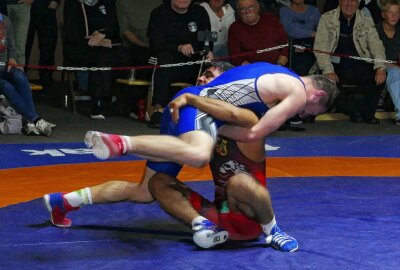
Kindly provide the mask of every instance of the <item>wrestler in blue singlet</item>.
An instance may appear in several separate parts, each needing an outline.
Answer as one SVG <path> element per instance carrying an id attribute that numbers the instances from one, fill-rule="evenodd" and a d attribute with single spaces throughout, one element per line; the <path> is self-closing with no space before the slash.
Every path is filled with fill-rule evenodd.
<path id="1" fill-rule="evenodd" d="M 208 84 L 201 86 L 188 87 L 180 91 L 174 98 L 185 93 L 190 93 L 201 96 L 222 100 L 239 107 L 249 109 L 260 116 L 264 115 L 268 110 L 267 106 L 261 99 L 258 93 L 257 86 L 257 81 L 262 75 L 280 73 L 289 75 L 301 80 L 297 74 L 287 68 L 263 62 L 236 67 L 225 72 Z M 210 134 L 216 141 L 217 129 L 225 123 L 221 121 L 215 121 L 214 118 L 192 106 L 186 106 L 180 109 L 180 118 L 177 124 L 173 122 L 168 107 L 164 110 L 159 133 L 167 135 L 178 136 L 184 133 L 196 130 L 202 130 Z M 171 162 L 152 162 L 148 161 L 147 166 L 158 172 L 163 172 L 173 176 L 178 174 L 182 166 Z"/>

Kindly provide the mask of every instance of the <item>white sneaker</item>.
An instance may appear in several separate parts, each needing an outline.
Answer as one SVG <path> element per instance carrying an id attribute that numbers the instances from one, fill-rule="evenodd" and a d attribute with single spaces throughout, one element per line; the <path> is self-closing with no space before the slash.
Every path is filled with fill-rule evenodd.
<path id="1" fill-rule="evenodd" d="M 35 124 L 34 124 L 30 122 L 28 122 L 24 127 L 24 133 L 27 135 L 33 135 L 35 136 L 40 134 L 38 129 L 36 128 Z"/>
<path id="2" fill-rule="evenodd" d="M 210 248 L 223 243 L 227 241 L 229 236 L 228 232 L 220 228 L 212 222 L 208 220 L 204 220 L 200 223 L 194 224 L 192 230 L 196 232 L 193 234 L 193 240 L 197 246 L 206 249 Z"/>
<path id="3" fill-rule="evenodd" d="M 84 142 L 86 147 L 88 148 L 92 148 L 93 146 L 93 144 L 92 139 L 94 135 L 100 135 L 101 133 L 102 132 L 94 131 L 87 131 L 84 137 Z"/>
<path id="4" fill-rule="evenodd" d="M 43 135 L 50 136 L 52 134 L 53 130 L 56 126 L 56 125 L 46 121 L 43 119 L 39 119 L 41 120 L 37 121 L 35 126 L 37 130 L 38 130 L 40 134 L 45 134 Z"/>
<path id="5" fill-rule="evenodd" d="M 100 114 L 96 114 L 98 115 L 90 115 L 90 118 L 94 120 L 105 120 L 106 119 L 104 115 Z"/>

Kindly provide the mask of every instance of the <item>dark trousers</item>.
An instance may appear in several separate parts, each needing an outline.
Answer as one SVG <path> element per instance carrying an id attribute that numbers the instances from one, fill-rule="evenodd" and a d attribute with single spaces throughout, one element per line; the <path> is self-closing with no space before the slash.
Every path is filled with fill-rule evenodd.
<path id="1" fill-rule="evenodd" d="M 298 75 L 303 76 L 308 75 L 309 71 L 314 64 L 316 60 L 314 54 L 310 51 L 300 51 L 294 47 L 291 47 L 290 62 L 290 68 L 298 74 Z M 311 49 L 313 48 L 314 38 L 305 38 L 301 39 L 293 39 L 292 42 L 293 45 L 297 45 L 302 46 L 306 48 Z"/>
<path id="2" fill-rule="evenodd" d="M 54 55 L 55 53 L 58 35 L 58 27 L 56 17 L 56 10 L 46 8 L 37 9 L 31 8 L 31 16 L 27 39 L 26 46 L 26 63 L 29 63 L 29 59 L 34 41 L 35 35 L 37 32 L 38 40 L 38 46 L 40 54 L 39 57 L 39 65 L 46 66 L 54 66 Z M 52 71 L 45 69 L 39 69 L 39 75 L 41 84 L 46 87 L 51 86 L 53 80 L 52 77 Z"/>
<path id="3" fill-rule="evenodd" d="M 338 86 L 340 90 L 340 94 L 336 101 L 336 107 L 339 112 L 342 112 L 350 116 L 350 118 L 354 118 L 358 115 L 361 115 L 364 121 L 371 121 L 374 117 L 380 93 L 383 89 L 383 85 L 377 86 L 375 82 L 375 71 L 372 64 L 366 63 L 358 60 L 355 64 L 351 65 L 351 68 L 344 67 L 340 65 L 334 65 L 335 71 L 339 78 L 339 82 Z M 354 85 L 357 87 L 343 87 L 343 85 Z"/>
<path id="4" fill-rule="evenodd" d="M 183 65 L 185 66 L 163 68 L 159 68 L 155 71 L 154 82 L 154 89 L 152 102 L 154 106 L 157 104 L 164 107 L 168 104 L 171 98 L 176 94 L 179 89 L 172 89 L 170 86 L 171 83 L 176 82 L 185 82 L 195 84 L 197 76 L 199 71 L 200 65 Z M 177 53 L 164 52 L 156 54 L 157 59 L 159 64 L 164 64 L 179 63 L 199 60 L 193 57 L 189 58 Z"/>

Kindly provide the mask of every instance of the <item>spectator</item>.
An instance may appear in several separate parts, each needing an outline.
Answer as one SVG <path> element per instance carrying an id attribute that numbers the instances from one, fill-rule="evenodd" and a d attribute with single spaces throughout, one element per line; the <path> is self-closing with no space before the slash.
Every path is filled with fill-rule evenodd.
<path id="1" fill-rule="evenodd" d="M 284 66 L 288 61 L 288 49 L 286 48 L 275 50 L 265 53 L 257 54 L 257 50 L 264 49 L 281 45 L 288 44 L 287 35 L 277 17 L 272 14 L 267 12 L 260 15 L 260 6 L 257 0 L 238 0 L 237 4 L 239 19 L 234 22 L 229 29 L 228 36 L 228 46 L 231 59 L 231 63 L 237 66 L 245 64 L 263 61 Z"/>
<path id="2" fill-rule="evenodd" d="M 150 46 L 158 60 L 158 64 L 182 63 L 192 61 L 200 60 L 202 56 L 200 52 L 204 49 L 204 42 L 198 41 L 198 31 L 211 30 L 210 20 L 204 8 L 197 5 L 191 5 L 191 0 L 171 0 L 169 4 L 163 4 L 152 11 L 149 22 L 148 29 L 148 34 Z M 155 73 L 153 86 L 154 90 L 152 102 L 154 106 L 154 109 L 149 126 L 158 128 L 160 123 L 163 109 L 176 92 L 171 91 L 170 84 L 177 81 L 195 83 L 199 70 L 199 65 L 186 65 L 186 66 L 163 68 L 157 69 Z M 207 57 L 212 58 L 211 52 Z"/>
<path id="3" fill-rule="evenodd" d="M 28 135 L 37 135 L 42 134 L 47 136 L 51 135 L 55 125 L 46 121 L 38 116 L 34 104 L 30 87 L 29 82 L 24 72 L 22 67 L 16 67 L 16 48 L 13 37 L 13 31 L 10 19 L 6 16 L 0 13 L 0 62 L 7 63 L 6 66 L 0 66 L 0 94 L 5 96 L 8 101 L 15 111 L 22 115 L 26 123 L 24 126 L 24 132 Z"/>
<path id="4" fill-rule="evenodd" d="M 123 55 L 120 44 L 121 40 L 115 8 L 115 1 L 111 0 L 100 0 L 96 1 L 88 0 L 69 0 L 64 2 L 64 64 L 68 66 L 103 67 L 116 66 L 124 64 Z M 90 117 L 93 119 L 104 119 L 111 111 L 111 103 L 113 92 L 112 88 L 113 80 L 113 71 L 89 71 L 89 79 L 88 88 L 92 101 L 92 108 Z"/>
<path id="5" fill-rule="evenodd" d="M 303 46 L 312 50 L 315 35 L 320 16 L 319 10 L 314 6 L 305 4 L 303 0 L 291 0 L 290 6 L 285 6 L 280 9 L 280 20 L 284 27 L 290 39 L 292 39 L 293 44 Z M 315 61 L 315 58 L 312 52 L 308 51 L 302 51 L 298 49 L 292 48 L 291 66 L 290 67 L 298 74 L 302 76 L 307 75 L 310 69 L 313 65 Z"/>
<path id="6" fill-rule="evenodd" d="M 379 62 L 373 64 L 362 61 L 344 57 L 331 56 L 323 53 L 315 53 L 319 67 L 327 78 L 338 83 L 341 90 L 341 94 L 337 100 L 336 106 L 338 110 L 349 115 L 352 122 L 365 122 L 371 124 L 378 124 L 379 120 L 374 116 L 381 88 L 386 78 L 385 65 Z M 359 2 L 356 0 L 340 0 L 337 8 L 322 15 L 318 27 L 314 45 L 314 49 L 337 54 L 357 56 L 368 58 L 381 59 L 385 60 L 385 50 L 377 32 L 373 20 L 367 15 L 358 9 Z M 358 86 L 355 91 L 341 87 L 346 84 Z"/>
<path id="7" fill-rule="evenodd" d="M 29 59 L 35 36 L 36 32 L 37 33 L 39 53 L 39 65 L 46 66 L 54 66 L 54 55 L 55 53 L 58 35 L 58 28 L 56 14 L 56 10 L 61 0 L 35 0 L 31 7 L 31 16 L 25 50 L 26 59 L 25 63 L 29 63 Z M 53 82 L 52 71 L 47 69 L 39 69 L 40 84 L 47 90 L 52 87 Z"/>
<path id="8" fill-rule="evenodd" d="M 7 0 L 7 13 L 10 20 L 13 26 L 14 32 L 14 36 L 15 44 L 17 52 L 16 60 L 18 64 L 25 64 L 25 51 L 27 36 L 30 20 L 30 12 L 31 6 L 34 0 Z"/>
<path id="9" fill-rule="evenodd" d="M 398 1 L 394 0 L 387 0 L 382 9 L 382 13 L 383 21 L 377 25 L 377 30 L 386 50 L 386 55 L 387 59 L 398 62 L 400 54 L 400 27 L 398 23 L 399 22 L 400 14 L 399 8 L 400 8 Z M 395 109 L 396 114 L 395 117 L 395 123 L 400 126 L 400 69 L 398 65 L 392 64 L 386 64 L 388 74 L 386 84 L 387 89 L 392 99 Z"/>
<path id="10" fill-rule="evenodd" d="M 373 18 L 375 24 L 377 24 L 382 21 L 382 17 L 380 13 L 380 9 L 382 5 L 381 2 L 383 0 L 360 0 L 359 9 L 364 11 L 365 12 Z M 330 1 L 325 1 L 324 8 L 324 12 L 326 12 L 334 9 L 338 6 L 339 2 L 339 0 L 328 0 Z"/>
<path id="11" fill-rule="evenodd" d="M 0 13 L 6 15 L 7 15 L 7 1 L 0 1 Z"/>
<path id="12" fill-rule="evenodd" d="M 129 66 L 138 66 L 149 65 L 148 60 L 153 54 L 149 47 L 148 39 L 146 34 L 148 22 L 151 11 L 162 3 L 162 0 L 154 1 L 130 0 L 116 0 L 116 8 L 118 20 L 124 48 L 127 48 L 127 57 L 129 60 Z M 130 113 L 130 117 L 137 119 L 139 118 L 144 121 L 144 112 L 139 112 L 140 104 L 144 104 L 144 99 L 148 93 L 148 86 L 135 86 L 135 90 L 131 92 L 130 86 L 122 85 L 121 84 L 120 89 L 128 89 L 128 91 L 124 91 L 127 97 Z M 139 69 L 139 70 L 128 71 L 126 77 L 151 81 L 152 69 Z"/>
<path id="13" fill-rule="evenodd" d="M 214 31 L 218 33 L 218 39 L 213 45 L 213 55 L 216 57 L 224 57 L 228 56 L 227 37 L 228 39 L 228 30 L 230 26 L 235 20 L 235 12 L 229 4 L 225 4 L 226 0 L 210 0 L 199 4 L 205 8 L 209 16 L 211 24 L 211 31 Z"/>

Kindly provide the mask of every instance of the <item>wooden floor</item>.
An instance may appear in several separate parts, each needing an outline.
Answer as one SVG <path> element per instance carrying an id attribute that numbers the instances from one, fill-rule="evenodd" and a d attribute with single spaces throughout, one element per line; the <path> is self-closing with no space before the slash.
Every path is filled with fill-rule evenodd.
<path id="1" fill-rule="evenodd" d="M 144 161 L 127 161 L 125 162 L 111 162 L 79 164 L 58 165 L 24 168 L 0 170 L 0 207 L 27 201 L 40 197 L 44 194 L 52 192 L 63 191 L 70 191 L 112 180 L 125 180 L 135 182 L 140 181 L 144 168 Z M 336 176 L 400 176 L 400 159 L 396 158 L 364 158 L 342 157 L 297 157 L 295 158 L 267 158 L 267 178 L 276 177 L 313 177 Z M 194 181 L 209 180 L 212 178 L 208 167 L 201 169 L 197 169 L 185 167 L 179 176 L 182 181 Z"/>

